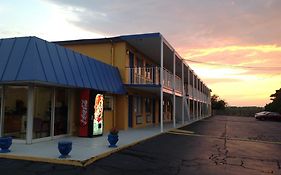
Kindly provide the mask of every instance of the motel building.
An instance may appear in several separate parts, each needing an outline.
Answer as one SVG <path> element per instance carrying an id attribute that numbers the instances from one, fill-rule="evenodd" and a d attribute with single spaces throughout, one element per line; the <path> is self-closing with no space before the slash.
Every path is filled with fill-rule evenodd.
<path id="1" fill-rule="evenodd" d="M 181 125 L 207 117 L 211 115 L 211 109 L 210 90 L 188 65 L 183 60 L 183 59 L 160 33 L 143 34 L 119 36 L 110 38 L 77 40 L 50 42 L 34 37 L 25 37 L 0 39 L 0 136 L 12 136 L 15 142 L 31 144 L 36 142 L 68 136 L 74 136 L 91 137 L 105 133 L 114 127 L 120 130 L 127 130 L 131 128 L 141 128 L 159 126 L 161 133 L 165 124 L 173 126 Z"/>

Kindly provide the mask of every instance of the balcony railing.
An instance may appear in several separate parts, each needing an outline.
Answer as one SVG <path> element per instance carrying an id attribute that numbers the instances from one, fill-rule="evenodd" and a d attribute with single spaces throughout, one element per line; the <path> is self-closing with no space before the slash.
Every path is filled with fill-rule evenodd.
<path id="1" fill-rule="evenodd" d="M 132 68 L 127 68 L 128 76 L 128 83 L 131 84 L 150 84 L 159 85 L 160 83 L 160 68 L 158 67 L 136 67 Z M 162 83 L 164 88 L 172 90 L 173 88 L 173 74 L 169 71 L 166 69 L 164 69 L 163 72 L 163 81 Z M 175 91 L 182 93 L 182 85 L 181 78 L 177 76 L 175 78 Z"/>
<path id="2" fill-rule="evenodd" d="M 160 68 L 158 67 L 137 67 L 133 68 L 127 68 L 128 72 L 128 83 L 131 84 L 152 84 L 156 85 L 160 84 Z"/>
<path id="3" fill-rule="evenodd" d="M 164 69 L 163 72 L 163 84 L 164 88 L 166 88 L 172 90 L 173 88 L 173 74 L 169 71 L 166 69 Z M 175 77 L 175 91 L 180 92 L 181 94 L 182 90 L 182 81 L 180 77 L 176 76 Z"/>

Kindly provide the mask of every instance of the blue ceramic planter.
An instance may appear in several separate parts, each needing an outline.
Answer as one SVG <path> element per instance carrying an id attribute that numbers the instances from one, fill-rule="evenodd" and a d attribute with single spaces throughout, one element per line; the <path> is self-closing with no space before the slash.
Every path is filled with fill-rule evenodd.
<path id="1" fill-rule="evenodd" d="M 60 141 L 59 143 L 58 141 L 58 146 L 59 152 L 62 154 L 58 157 L 61 158 L 66 158 L 70 157 L 69 153 L 71 152 L 72 148 L 72 142 L 70 141 Z"/>
<path id="2" fill-rule="evenodd" d="M 117 143 L 119 139 L 118 140 L 118 135 L 109 134 L 108 137 L 108 142 L 110 143 L 109 147 L 117 147 L 116 143 Z"/>
<path id="3" fill-rule="evenodd" d="M 0 149 L 1 147 L 0 153 L 7 153 L 11 151 L 9 149 L 12 144 L 12 137 L 0 137 Z"/>

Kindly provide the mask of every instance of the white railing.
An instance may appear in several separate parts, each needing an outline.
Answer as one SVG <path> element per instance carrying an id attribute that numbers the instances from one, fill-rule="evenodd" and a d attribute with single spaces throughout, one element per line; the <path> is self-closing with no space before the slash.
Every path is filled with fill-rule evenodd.
<path id="1" fill-rule="evenodd" d="M 180 78 L 176 76 L 175 79 L 175 91 L 177 91 L 181 93 L 182 91 L 182 82 L 181 78 Z"/>
<path id="2" fill-rule="evenodd" d="M 172 91 L 173 87 L 173 74 L 170 73 L 167 69 L 163 69 L 163 84 L 162 82 L 163 86 L 164 87 L 168 89 L 171 89 Z"/>
<path id="3" fill-rule="evenodd" d="M 163 86 L 164 88 L 172 90 L 173 88 L 173 74 L 169 71 L 166 69 L 164 69 L 163 72 Z M 182 93 L 182 81 L 180 77 L 176 76 L 175 79 L 175 91 Z"/>
<path id="4" fill-rule="evenodd" d="M 128 73 L 128 83 L 131 84 L 154 84 L 158 85 L 160 82 L 160 68 L 158 67 L 137 67 L 133 68 L 126 68 Z"/>
<path id="5" fill-rule="evenodd" d="M 135 67 L 133 68 L 125 68 L 127 69 L 128 79 L 128 84 L 150 84 L 159 85 L 160 83 L 160 67 Z M 164 68 L 163 71 L 163 81 L 162 83 L 164 88 L 168 89 L 173 90 L 173 83 L 174 83 L 173 79 L 173 75 L 171 72 Z M 175 79 L 175 91 L 182 93 L 182 81 L 180 77 L 176 76 Z"/>

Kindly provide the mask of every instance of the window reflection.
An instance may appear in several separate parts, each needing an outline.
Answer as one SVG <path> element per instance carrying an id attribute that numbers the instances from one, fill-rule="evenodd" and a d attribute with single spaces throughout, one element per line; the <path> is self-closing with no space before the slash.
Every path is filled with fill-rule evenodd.
<path id="1" fill-rule="evenodd" d="M 34 110 L 33 129 L 33 138 L 39 138 L 46 137 L 50 136 L 51 122 L 51 114 L 52 88 L 42 87 L 35 87 L 34 96 Z"/>
<path id="2" fill-rule="evenodd" d="M 2 93 L 3 91 L 1 86 L 0 89 L 0 115 L 2 115 L 1 111 L 2 113 Z M 2 116 L 0 116 L 0 120 L 1 120 Z M 2 122 L 0 122 L 0 123 L 1 123 Z M 0 132 L 1 132 L 1 131 L 0 130 Z"/>
<path id="3" fill-rule="evenodd" d="M 19 86 L 7 86 L 7 88 L 5 88 L 5 105 L 4 122 L 4 126 L 3 135 L 6 136 L 10 136 L 17 139 L 25 139 L 26 135 L 26 129 L 27 109 L 27 87 Z"/>
<path id="4" fill-rule="evenodd" d="M 67 89 L 59 88 L 56 89 L 55 104 L 55 110 L 54 135 L 56 135 L 67 134 L 68 112 L 68 96 Z"/>

